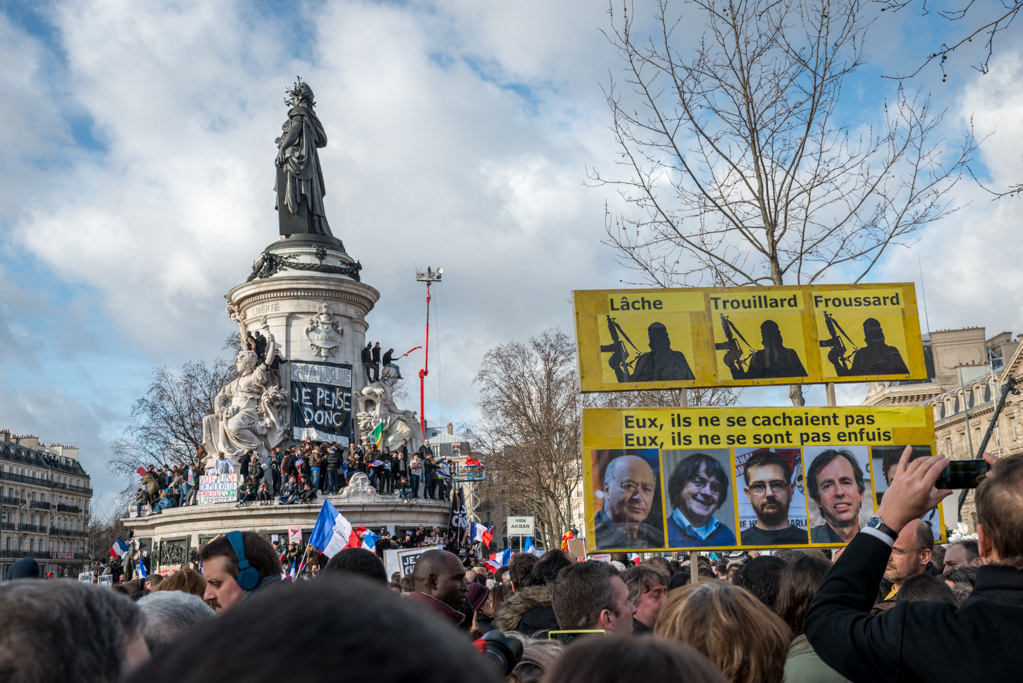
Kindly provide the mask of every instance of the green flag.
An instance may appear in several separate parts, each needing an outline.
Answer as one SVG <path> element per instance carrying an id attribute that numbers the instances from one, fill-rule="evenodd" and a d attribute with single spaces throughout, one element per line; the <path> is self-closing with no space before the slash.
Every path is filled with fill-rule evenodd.
<path id="1" fill-rule="evenodd" d="M 373 430 L 370 435 L 372 441 L 375 445 L 379 446 L 382 439 L 383 425 L 382 427 L 382 420 Z"/>

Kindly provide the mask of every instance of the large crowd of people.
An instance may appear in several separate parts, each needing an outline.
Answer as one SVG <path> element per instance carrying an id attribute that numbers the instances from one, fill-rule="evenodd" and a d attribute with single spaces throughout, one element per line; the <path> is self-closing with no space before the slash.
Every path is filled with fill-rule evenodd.
<path id="1" fill-rule="evenodd" d="M 1023 455 L 997 460 L 977 492 L 978 538 L 937 550 L 919 534 L 916 521 L 944 495 L 933 487 L 945 459 L 903 460 L 877 513 L 880 523 L 868 524 L 836 555 L 817 549 L 737 554 L 716 562 L 701 554 L 696 568 L 670 557 L 615 554 L 608 563 L 572 557 L 562 550 L 514 555 L 509 565 L 494 571 L 435 546 L 419 555 L 410 574 L 388 576 L 380 557 L 362 547 L 342 549 L 307 579 L 285 576 L 288 554 L 254 532 L 234 532 L 215 538 L 199 551 L 202 573 L 186 568 L 170 576 L 115 583 L 114 589 L 66 580 L 14 579 L 0 587 L 0 679 L 7 681 L 153 682 L 216 679 L 222 681 L 336 680 L 591 683 L 632 680 L 752 683 L 866 681 L 1016 680 L 1023 658 L 1015 647 L 1023 598 Z"/>
<path id="2" fill-rule="evenodd" d="M 338 494 L 358 472 L 365 474 L 371 486 L 381 495 L 393 495 L 409 505 L 420 499 L 446 500 L 451 494 L 452 463 L 444 457 L 436 455 L 428 440 L 413 453 L 405 439 L 393 450 L 363 441 L 350 449 L 334 443 L 317 443 L 309 439 L 288 449 L 274 448 L 269 458 L 261 460 L 258 455 L 248 451 L 237 466 L 221 452 L 209 467 L 204 449 L 197 449 L 193 464 L 152 465 L 140 470 L 141 482 L 135 496 L 136 516 L 141 517 L 147 505 L 152 514 L 161 514 L 165 509 L 197 504 L 198 478 L 206 474 L 237 474 L 238 505 L 286 505 L 315 502 L 317 497 Z"/>

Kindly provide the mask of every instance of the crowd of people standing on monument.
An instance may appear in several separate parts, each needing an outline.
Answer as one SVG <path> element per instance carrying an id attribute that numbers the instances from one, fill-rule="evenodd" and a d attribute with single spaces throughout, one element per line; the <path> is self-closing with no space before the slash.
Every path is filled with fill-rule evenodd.
<path id="1" fill-rule="evenodd" d="M 399 366 L 394 363 L 395 357 L 393 347 L 383 353 L 379 342 L 374 343 L 370 342 L 366 346 L 361 353 L 361 360 L 365 369 L 367 381 L 372 382 L 381 381 L 381 367 L 390 368 L 394 371 L 391 380 L 404 379 L 401 375 Z"/>
<path id="2" fill-rule="evenodd" d="M 409 504 L 418 499 L 446 500 L 450 497 L 452 465 L 446 458 L 436 455 L 428 440 L 414 452 L 410 451 L 406 438 L 393 450 L 364 442 L 350 449 L 334 443 L 318 443 L 308 440 L 286 449 L 275 448 L 265 463 L 255 453 L 247 452 L 237 466 L 221 452 L 210 468 L 205 465 L 205 450 L 197 450 L 196 463 L 157 466 L 151 465 L 141 475 L 141 485 L 136 493 L 136 516 L 141 516 L 144 506 L 148 505 L 153 514 L 159 514 L 169 508 L 196 504 L 199 476 L 208 473 L 223 474 L 238 473 L 238 506 L 261 505 L 286 505 L 315 502 L 317 497 L 339 494 L 358 472 L 365 474 L 371 486 L 381 495 L 394 495 Z"/>

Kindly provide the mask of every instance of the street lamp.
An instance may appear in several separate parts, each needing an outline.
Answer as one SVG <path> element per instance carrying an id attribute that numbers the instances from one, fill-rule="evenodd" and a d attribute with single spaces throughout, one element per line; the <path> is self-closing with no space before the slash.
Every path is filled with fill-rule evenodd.
<path id="1" fill-rule="evenodd" d="M 424 270 L 420 269 L 416 269 L 416 278 L 417 282 L 425 282 L 427 287 L 426 302 L 426 335 L 424 368 L 419 371 L 421 403 L 420 417 L 422 438 L 425 442 L 425 378 L 428 373 L 429 341 L 429 307 L 431 299 L 430 288 L 433 283 L 440 283 L 442 279 L 443 268 L 438 268 L 434 271 L 430 266 Z"/>

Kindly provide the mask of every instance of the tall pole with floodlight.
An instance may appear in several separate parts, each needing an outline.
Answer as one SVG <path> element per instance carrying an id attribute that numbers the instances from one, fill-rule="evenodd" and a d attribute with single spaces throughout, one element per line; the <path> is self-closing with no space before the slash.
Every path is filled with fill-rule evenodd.
<path id="1" fill-rule="evenodd" d="M 431 298 L 430 288 L 432 283 L 440 283 L 442 279 L 443 268 L 438 268 L 434 270 L 430 267 L 424 270 L 416 269 L 416 280 L 419 282 L 425 282 L 427 287 L 426 302 L 426 335 L 424 368 L 419 371 L 421 404 L 420 417 L 422 438 L 425 442 L 425 378 L 428 373 L 429 345 L 429 309 Z"/>

